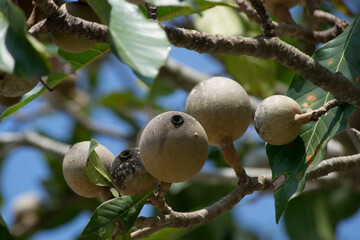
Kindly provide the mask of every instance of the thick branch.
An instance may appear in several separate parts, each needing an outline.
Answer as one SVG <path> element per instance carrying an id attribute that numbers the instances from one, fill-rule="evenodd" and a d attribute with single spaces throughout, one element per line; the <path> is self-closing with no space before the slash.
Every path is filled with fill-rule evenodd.
<path id="1" fill-rule="evenodd" d="M 215 35 L 198 32 L 196 31 L 164 26 L 164 28 L 171 43 L 175 46 L 197 51 L 201 53 L 220 54 L 245 55 L 257 57 L 262 57 L 266 59 L 271 59 L 290 68 L 302 76 L 316 85 L 333 94 L 339 100 L 354 105 L 360 106 L 360 86 L 356 85 L 349 81 L 340 73 L 333 73 L 310 57 L 292 46 L 284 42 L 277 38 L 260 38 L 230 37 L 219 35 Z"/>
<path id="2" fill-rule="evenodd" d="M 106 34 L 108 30 L 107 26 L 100 24 L 88 21 L 71 15 L 59 8 L 57 6 L 52 0 L 34 0 L 35 4 L 45 13 L 47 17 L 46 24 L 48 30 L 62 32 L 85 39 L 92 40 L 98 42 L 107 42 Z"/>
<path id="3" fill-rule="evenodd" d="M 243 197 L 256 191 L 265 190 L 273 190 L 274 187 L 271 176 L 259 176 L 261 177 L 250 178 L 250 181 L 246 184 L 240 184 L 231 192 L 217 202 L 201 210 L 185 213 L 173 211 L 169 214 L 164 216 L 150 217 L 139 217 L 134 226 L 140 229 L 144 228 L 159 229 L 167 227 L 192 227 L 198 224 L 209 222 L 216 217 L 232 209 L 234 205 L 238 203 Z M 355 154 L 357 155 L 333 158 L 324 161 L 307 173 L 307 180 L 313 180 L 325 176 L 331 172 L 352 170 L 360 167 L 360 154 Z"/>
<path id="4" fill-rule="evenodd" d="M 265 58 L 274 60 L 290 68 L 308 80 L 327 91 L 331 92 L 338 100 L 354 105 L 360 106 L 360 86 L 354 84 L 350 82 L 341 74 L 336 74 L 331 72 L 308 56 L 290 45 L 283 42 L 277 38 L 257 38 L 231 37 L 201 33 L 196 31 L 163 26 L 171 43 L 175 46 L 197 51 L 201 53 L 242 55 L 246 55 Z M 49 8 L 53 9 L 48 13 L 53 13 L 51 17 L 56 24 L 50 26 L 59 30 L 59 26 L 67 33 L 95 41 L 106 42 L 107 27 L 103 25 L 86 21 L 67 14 L 54 4 L 44 5 L 43 2 L 53 2 L 50 0 L 35 0 L 36 4 L 43 10 Z M 84 29 L 84 31 L 77 32 L 78 28 Z"/>

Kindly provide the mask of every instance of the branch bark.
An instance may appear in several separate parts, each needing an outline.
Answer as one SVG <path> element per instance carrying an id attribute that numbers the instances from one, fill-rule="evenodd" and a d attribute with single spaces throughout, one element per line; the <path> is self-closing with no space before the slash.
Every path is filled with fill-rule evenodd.
<path id="1" fill-rule="evenodd" d="M 240 184 L 231 192 L 217 202 L 203 209 L 196 211 L 184 213 L 171 210 L 170 213 L 164 216 L 150 217 L 139 217 L 135 223 L 135 225 L 139 230 L 133 233 L 132 236 L 138 236 L 145 237 L 155 232 L 155 229 L 160 230 L 167 227 L 174 227 L 181 228 L 192 227 L 195 225 L 208 222 L 227 211 L 231 210 L 238 202 L 242 200 L 244 196 L 251 194 L 255 191 L 270 190 L 274 189 L 272 178 L 271 176 L 262 176 L 251 178 L 249 182 L 245 184 Z M 314 180 L 327 175 L 332 172 L 352 170 L 360 167 L 360 154 L 356 154 L 356 155 L 332 158 L 324 161 L 307 173 L 306 180 Z"/>

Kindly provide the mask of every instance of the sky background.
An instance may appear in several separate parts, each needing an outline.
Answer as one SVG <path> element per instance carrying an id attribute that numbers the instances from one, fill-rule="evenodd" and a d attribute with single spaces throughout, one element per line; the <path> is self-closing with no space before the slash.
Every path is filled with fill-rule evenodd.
<path id="1" fill-rule="evenodd" d="M 3 196 L 3 202 L 0 210 L 6 222 L 11 226 L 13 222 L 13 208 L 14 200 L 22 194 L 30 192 L 36 194 L 42 201 L 46 201 L 47 195 L 41 184 L 41 182 L 49 177 L 50 172 L 40 150 L 30 147 L 20 147 L 7 156 L 3 164 L 0 182 L 0 190 Z M 272 194 L 262 194 L 256 193 L 245 198 L 233 209 L 235 221 L 243 227 L 248 228 L 259 234 L 260 239 L 274 239 L 279 240 L 288 239 L 282 220 L 279 225 L 275 225 L 274 203 Z M 31 122 L 19 122 L 13 117 L 3 120 L 0 125 L 0 132 L 7 132 L 32 130 L 45 132 L 57 140 L 67 142 L 69 138 L 67 129 L 74 127 L 74 123 L 71 117 L 63 113 L 56 113 L 50 115 L 42 116 Z M 121 63 L 114 57 L 109 57 L 99 71 L 100 86 L 96 94 L 100 96 L 110 92 L 131 89 L 140 97 L 146 95 L 146 90 L 139 89 L 133 73 L 129 68 Z M 217 62 L 207 55 L 173 47 L 169 56 L 197 70 L 210 75 L 222 75 L 223 69 Z M 78 236 L 90 218 L 92 212 L 83 212 L 72 221 L 56 229 L 39 232 L 30 239 L 34 240 L 71 240 Z M 340 223 L 337 228 L 336 233 L 337 239 L 352 240 L 360 239 L 360 209 L 356 214 Z M 91 114 L 97 121 L 114 126 L 118 131 L 126 131 L 130 130 L 114 114 L 103 108 L 98 108 Z M 177 90 L 171 96 L 161 99 L 160 104 L 169 109 L 183 111 L 187 95 L 185 91 Z M 97 140 L 116 155 L 123 150 L 127 145 L 121 140 L 102 135 L 93 135 Z M 44 106 L 45 100 L 38 99 L 24 107 L 19 114 L 31 115 Z M 86 89 L 86 75 L 84 71 L 80 71 L 80 79 L 85 80 L 78 83 L 82 88 Z M 246 136 L 260 142 L 253 129 L 249 129 Z M 150 211 L 146 207 L 141 213 L 146 216 Z"/>

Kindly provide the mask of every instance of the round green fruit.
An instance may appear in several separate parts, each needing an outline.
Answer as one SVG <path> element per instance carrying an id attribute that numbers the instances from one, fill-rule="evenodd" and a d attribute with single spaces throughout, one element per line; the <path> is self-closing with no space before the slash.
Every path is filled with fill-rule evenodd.
<path id="1" fill-rule="evenodd" d="M 250 101 L 246 92 L 240 84 L 228 78 L 222 77 L 214 77 L 203 81 L 202 81 L 193 88 L 189 94 L 186 104 L 186 112 L 199 121 L 204 128 L 207 134 L 209 140 L 209 144 L 219 146 L 222 142 L 234 141 L 241 137 L 247 129 L 251 120 L 251 114 L 252 114 Z"/>
<path id="2" fill-rule="evenodd" d="M 83 39 L 78 37 L 67 35 L 69 34 L 58 32 L 51 32 L 51 36 L 53 41 L 57 46 L 65 51 L 69 52 L 76 53 L 82 52 L 88 50 L 94 46 L 95 42 L 90 40 Z M 73 16 L 81 18 L 88 21 L 100 23 L 100 20 L 96 14 L 93 10 L 87 3 L 81 2 L 70 2 L 63 4 L 60 8 L 68 13 Z"/>
<path id="3" fill-rule="evenodd" d="M 301 123 L 295 120 L 295 114 L 301 114 L 301 110 L 300 107 L 296 101 L 289 97 L 281 95 L 275 95 L 269 97 L 262 101 L 255 111 L 254 120 L 255 129 L 259 135 L 264 141 L 269 143 L 273 145 L 282 145 L 290 143 L 292 141 L 299 135 L 302 125 Z"/>
<path id="4" fill-rule="evenodd" d="M 142 162 L 149 173 L 156 178 L 162 181 L 172 183 L 185 181 L 196 175 L 202 168 L 207 158 L 208 146 L 207 136 L 205 131 L 199 122 L 191 116 L 183 112 L 170 111 L 161 114 L 152 119 L 144 129 L 140 139 L 140 153 Z"/>
<path id="5" fill-rule="evenodd" d="M 88 177 L 86 171 L 86 166 L 90 144 L 89 140 L 77 143 L 72 146 L 64 157 L 62 166 L 63 172 L 64 177 L 68 185 L 74 192 L 83 197 L 92 198 L 99 196 L 103 188 L 92 183 Z M 103 145 L 100 145 L 95 148 L 95 150 L 103 164 L 109 172 L 111 164 L 114 159 L 114 155 L 105 147 Z"/>

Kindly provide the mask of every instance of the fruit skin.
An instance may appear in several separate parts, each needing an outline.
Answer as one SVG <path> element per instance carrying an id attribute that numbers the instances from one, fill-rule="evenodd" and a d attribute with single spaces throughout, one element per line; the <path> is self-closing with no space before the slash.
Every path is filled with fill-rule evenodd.
<path id="1" fill-rule="evenodd" d="M 294 120 L 295 114 L 301 114 L 301 110 L 300 107 L 296 101 L 289 97 L 281 95 L 274 95 L 269 97 L 262 101 L 255 112 L 254 118 L 254 122 L 255 128 L 259 135 L 264 141 L 269 143 L 273 145 L 283 145 L 289 143 L 295 139 L 299 135 L 302 125 L 302 124 Z"/>
<path id="2" fill-rule="evenodd" d="M 140 151 L 138 147 L 136 148 L 130 148 L 123 151 L 117 155 L 115 159 L 112 163 L 110 169 L 110 173 L 112 182 L 116 188 L 121 194 L 125 195 L 129 195 L 140 194 L 151 190 L 155 187 L 158 182 L 158 180 L 151 175 L 145 168 L 140 158 Z"/>
<path id="3" fill-rule="evenodd" d="M 94 185 L 90 180 L 87 175 L 86 171 L 86 167 L 88 152 L 90 145 L 90 141 L 83 141 L 85 142 L 80 142 L 73 145 L 63 159 L 63 163 L 62 168 L 64 177 L 68 185 L 74 192 L 83 197 L 89 198 L 93 198 L 99 196 L 101 191 L 102 191 L 103 187 Z M 109 172 L 111 164 L 115 157 L 107 148 L 100 144 L 95 150 L 106 168 Z"/>
<path id="4" fill-rule="evenodd" d="M 54 43 L 60 48 L 68 52 L 77 53 L 82 52 L 88 50 L 94 46 L 95 42 L 90 40 L 83 39 L 78 37 L 67 35 L 69 34 L 58 32 L 51 32 L 51 36 Z M 69 2 L 61 5 L 60 9 L 65 11 L 71 15 L 81 18 L 88 21 L 100 23 L 100 20 L 96 14 L 88 4 L 81 2 Z"/>
<path id="5" fill-rule="evenodd" d="M 32 77 L 26 78 L 11 74 L 0 71 L 0 96 L 5 97 L 19 97 L 23 95 L 31 90 L 36 86 L 39 81 L 37 77 Z"/>
<path id="6" fill-rule="evenodd" d="M 252 112 L 249 98 L 242 86 L 233 80 L 223 77 L 214 77 L 203 81 L 202 81 L 193 88 L 189 94 L 186 104 L 186 112 L 199 121 L 204 128 L 208 136 L 209 144 L 218 146 L 225 141 L 234 141 L 241 137 L 246 131 L 251 120 L 251 116 Z"/>
<path id="7" fill-rule="evenodd" d="M 185 181 L 193 177 L 200 171 L 206 160 L 208 149 L 208 144 L 206 132 L 198 121 L 189 115 L 185 113 L 173 111 L 169 111 L 161 114 L 152 119 L 144 129 L 140 139 L 140 154 L 142 162 L 149 173 L 156 178 L 162 181 L 172 183 Z"/>

